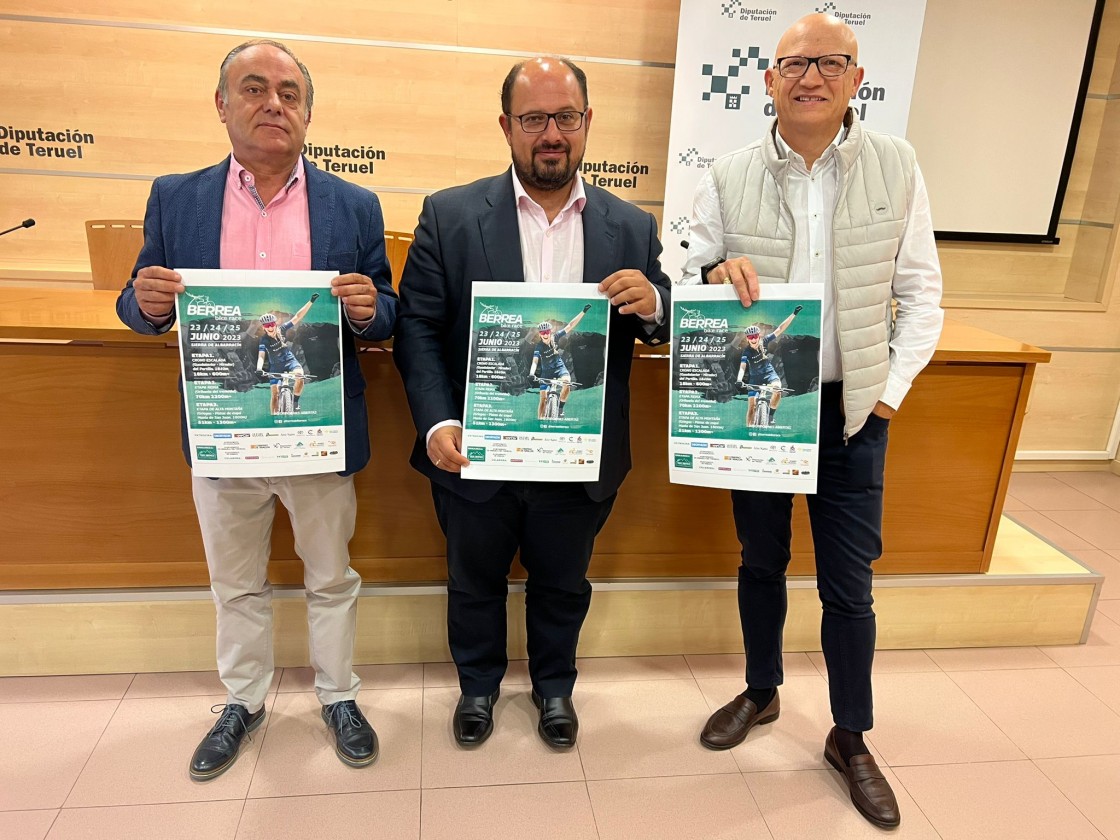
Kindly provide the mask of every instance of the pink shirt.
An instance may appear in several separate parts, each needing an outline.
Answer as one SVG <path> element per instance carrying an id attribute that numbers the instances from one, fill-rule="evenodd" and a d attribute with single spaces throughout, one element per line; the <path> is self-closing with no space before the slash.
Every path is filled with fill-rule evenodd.
<path id="1" fill-rule="evenodd" d="M 226 182 L 222 212 L 220 252 L 220 268 L 225 269 L 252 269 L 307 270 L 311 269 L 311 250 L 308 201 L 303 159 L 299 158 L 285 187 L 265 206 L 256 191 L 253 176 L 232 156 Z"/>
<path id="2" fill-rule="evenodd" d="M 587 200 L 582 179 L 575 177 L 568 201 L 550 224 L 543 208 L 529 196 L 511 166 L 511 173 L 517 206 L 518 221 L 525 282 L 583 283 L 584 251 L 582 212 Z"/>

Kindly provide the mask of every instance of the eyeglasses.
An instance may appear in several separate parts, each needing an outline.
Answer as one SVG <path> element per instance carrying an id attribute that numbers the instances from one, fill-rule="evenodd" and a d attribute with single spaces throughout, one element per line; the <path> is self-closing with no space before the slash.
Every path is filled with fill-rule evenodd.
<path id="1" fill-rule="evenodd" d="M 558 129 L 563 132 L 573 132 L 581 128 L 586 112 L 574 111 L 563 111 L 555 113 L 532 112 L 521 115 L 515 115 L 507 113 L 507 116 L 519 121 L 524 132 L 529 133 L 541 133 L 545 131 L 550 119 L 554 120 Z"/>
<path id="2" fill-rule="evenodd" d="M 844 74 L 852 62 L 852 56 L 844 54 L 829 54 L 815 57 L 801 56 L 788 56 L 775 59 L 779 75 L 785 78 L 800 78 L 806 75 L 810 66 L 816 64 L 821 75 L 825 77 L 838 77 Z"/>

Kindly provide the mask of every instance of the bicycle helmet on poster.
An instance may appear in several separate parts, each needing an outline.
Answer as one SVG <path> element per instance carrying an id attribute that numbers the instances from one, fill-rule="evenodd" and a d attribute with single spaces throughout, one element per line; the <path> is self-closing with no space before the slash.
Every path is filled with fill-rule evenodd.
<path id="1" fill-rule="evenodd" d="M 260 317 L 260 323 L 264 326 L 273 326 L 277 323 L 277 319 L 275 315 L 271 313 L 266 313 Z"/>
<path id="2" fill-rule="evenodd" d="M 551 333 L 553 329 L 553 325 L 549 322 L 545 321 L 538 324 L 537 327 L 538 332 L 543 334 L 546 333 Z"/>
<path id="3" fill-rule="evenodd" d="M 761 335 L 761 329 L 756 325 L 750 325 L 745 332 L 748 338 L 756 338 Z"/>

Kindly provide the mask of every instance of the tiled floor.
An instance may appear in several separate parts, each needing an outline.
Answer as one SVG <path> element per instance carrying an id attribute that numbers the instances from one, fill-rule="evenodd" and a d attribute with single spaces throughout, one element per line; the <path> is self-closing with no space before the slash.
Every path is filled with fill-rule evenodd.
<path id="1" fill-rule="evenodd" d="M 583 661 L 576 700 L 581 716 L 580 746 L 570 753 L 551 753 L 537 739 L 524 662 L 512 663 L 497 709 L 495 736 L 481 748 L 467 753 L 454 745 L 448 721 L 457 695 L 453 668 L 445 664 L 362 666 L 362 705 L 380 733 L 382 754 L 375 766 L 357 771 L 338 763 L 320 718 L 307 668 L 279 673 L 268 701 L 270 716 L 229 773 L 207 784 L 191 783 L 185 771 L 190 752 L 211 721 L 209 706 L 222 698 L 214 673 L 0 679 L 0 724 L 6 755 L 0 766 L 0 839 L 129 838 L 230 840 L 346 837 L 487 840 L 528 837 L 563 840 L 870 838 L 884 835 L 853 812 L 837 776 L 821 759 L 822 740 L 830 724 L 823 659 L 817 653 L 787 655 L 782 717 L 727 753 L 708 752 L 696 740 L 706 716 L 742 688 L 742 656 L 637 657 Z M 867 739 L 899 796 L 904 822 L 896 837 L 995 840 L 1002 838 L 1120 838 L 1120 478 L 1102 473 L 1015 474 L 1007 511 L 1107 577 L 1089 644 L 1075 647 L 880 652 L 875 679 L 877 725 Z"/>

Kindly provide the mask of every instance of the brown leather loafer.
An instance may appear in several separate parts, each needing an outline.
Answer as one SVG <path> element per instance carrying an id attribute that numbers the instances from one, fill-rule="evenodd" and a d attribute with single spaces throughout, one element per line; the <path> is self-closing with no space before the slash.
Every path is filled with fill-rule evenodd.
<path id="1" fill-rule="evenodd" d="M 740 695 L 711 715 L 704 727 L 700 736 L 701 743 L 710 749 L 717 750 L 729 749 L 743 742 L 751 728 L 756 725 L 767 724 L 778 719 L 780 711 L 779 693 L 775 691 L 774 697 L 764 709 L 759 711 L 753 702 Z"/>
<path id="2" fill-rule="evenodd" d="M 900 813 L 894 793 L 871 755 L 854 756 L 846 767 L 835 744 L 834 729 L 826 737 L 824 757 L 842 775 L 849 789 L 851 799 L 857 810 L 870 822 L 884 828 L 897 827 L 900 823 Z"/>

